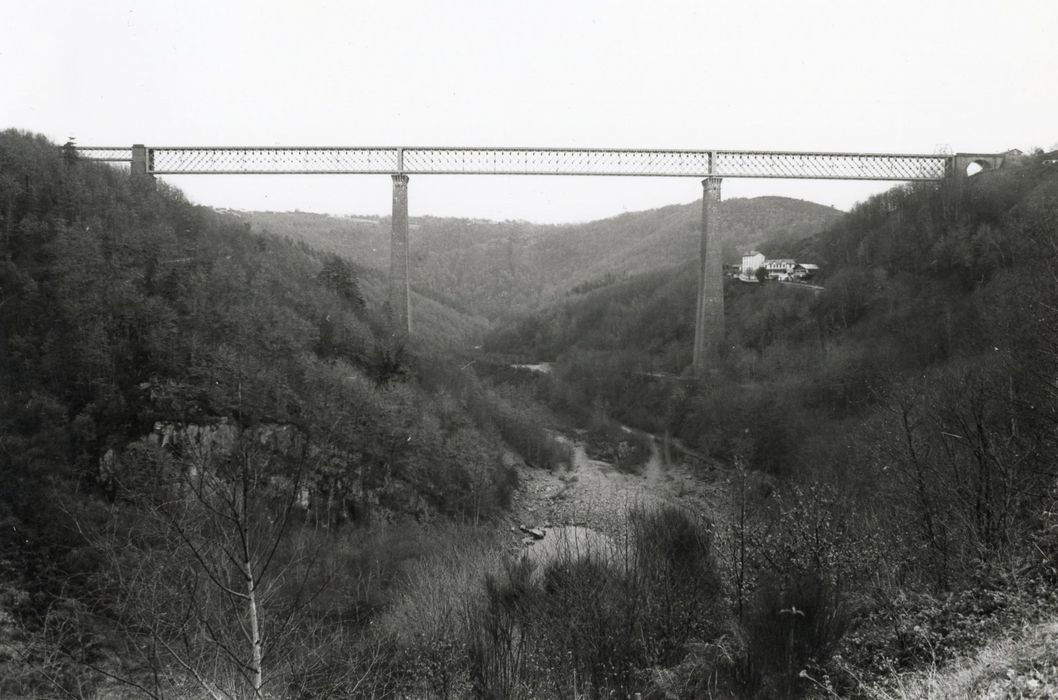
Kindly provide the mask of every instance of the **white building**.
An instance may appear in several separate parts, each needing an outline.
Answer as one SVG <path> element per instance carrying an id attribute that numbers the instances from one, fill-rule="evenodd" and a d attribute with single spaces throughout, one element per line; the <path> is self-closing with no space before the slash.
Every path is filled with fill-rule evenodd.
<path id="1" fill-rule="evenodd" d="M 797 265 L 794 259 L 773 259 L 764 261 L 764 266 L 769 273 L 789 273 Z"/>
<path id="2" fill-rule="evenodd" d="M 747 277 L 754 277 L 757 269 L 765 264 L 766 257 L 762 253 L 755 251 L 751 251 L 742 256 L 742 261 L 740 271 L 740 276 Z"/>

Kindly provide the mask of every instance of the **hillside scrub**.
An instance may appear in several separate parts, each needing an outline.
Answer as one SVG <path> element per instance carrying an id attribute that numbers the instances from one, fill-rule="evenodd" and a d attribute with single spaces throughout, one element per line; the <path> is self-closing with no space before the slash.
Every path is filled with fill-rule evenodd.
<path id="1" fill-rule="evenodd" d="M 837 488 L 849 512 L 864 514 L 849 525 L 856 538 L 874 541 L 878 575 L 845 583 L 843 590 L 862 604 L 850 613 L 857 620 L 878 621 L 897 592 L 926 606 L 896 613 L 928 620 L 938 609 L 917 596 L 955 596 L 993 575 L 1017 602 L 1005 615 L 1040 613 L 1018 590 L 1049 587 L 1049 549 L 1036 544 L 1047 529 L 1058 460 L 1058 395 L 1054 384 L 1058 354 L 1058 171 L 1030 157 L 1022 165 L 974 176 L 960 189 L 949 183 L 904 185 L 869 200 L 816 236 L 768 247 L 777 254 L 816 261 L 824 268 L 823 291 L 773 284 L 726 283 L 727 345 L 715 372 L 704 382 L 687 382 L 695 280 L 694 266 L 624 277 L 503 325 L 486 338 L 486 347 L 552 359 L 552 374 L 538 381 L 537 396 L 575 416 L 603 407 L 613 419 L 651 432 L 671 434 L 693 449 L 770 478 L 768 492 L 783 495 L 797 488 Z M 967 650 L 969 638 L 958 633 L 932 635 L 930 652 L 871 623 L 851 638 L 864 654 L 902 669 Z M 972 612 L 951 616 L 956 631 L 975 625 Z M 839 672 L 829 680 L 851 693 L 857 682 Z"/>
<path id="2" fill-rule="evenodd" d="M 696 273 L 690 265 L 639 273 L 616 259 L 559 280 L 535 277 L 510 240 L 474 252 L 529 281 L 487 311 L 497 314 L 560 298 L 560 303 L 504 324 L 487 339 L 486 348 L 556 360 L 549 376 L 483 378 L 442 351 L 475 337 L 482 319 L 442 306 L 444 294 L 419 295 L 416 302 L 438 310 L 419 343 L 394 344 L 384 318 L 382 277 L 362 263 L 247 229 L 247 219 L 194 206 L 165 184 L 67 157 L 44 139 L 9 131 L 0 138 L 0 477 L 0 695 L 89 697 L 124 692 L 150 697 L 608 696 L 794 698 L 816 693 L 869 696 L 882 679 L 970 653 L 982 636 L 1053 610 L 1058 582 L 1055 465 L 1058 461 L 1058 172 L 1036 163 L 976 176 L 961 191 L 933 184 L 901 187 L 872 199 L 812 239 L 780 242 L 825 266 L 825 291 L 777 285 L 727 285 L 728 348 L 708 381 L 688 381 Z M 611 551 L 571 551 L 536 570 L 484 528 L 500 519 L 518 484 L 509 449 L 534 466 L 556 470 L 569 459 L 569 447 L 552 433 L 564 413 L 611 442 L 623 438 L 622 424 L 670 436 L 728 466 L 726 508 L 708 518 L 672 506 L 631 511 Z M 690 206 L 575 227 L 580 244 L 541 246 L 540 259 L 576 263 L 613 229 L 631 241 L 654 219 L 662 236 L 691 233 Z M 466 310 L 496 290 L 471 274 L 450 295 Z M 473 250 L 480 235 L 465 221 L 459 231 Z M 629 436 L 634 458 L 651 445 Z"/>
<path id="3" fill-rule="evenodd" d="M 497 386 L 483 380 L 466 365 L 457 369 L 452 362 L 422 362 L 418 370 L 424 385 L 456 397 L 481 430 L 495 432 L 531 466 L 553 470 L 564 465 L 568 467 L 572 458 L 570 447 L 556 439 L 552 429 L 557 419 L 546 414 L 533 399 L 514 385 L 502 382 Z"/>
<path id="4" fill-rule="evenodd" d="M 195 691 L 254 697 L 329 667 L 334 678 L 356 679 L 363 648 L 354 646 L 344 600 L 305 612 L 323 594 L 318 587 L 356 585 L 358 571 L 342 569 L 340 553 L 326 552 L 327 536 L 399 519 L 487 521 L 503 510 L 517 481 L 495 432 L 480 428 L 463 403 L 421 381 L 416 367 L 429 361 L 423 347 L 392 347 L 374 283 L 361 267 L 280 238 L 251 234 L 239 219 L 191 204 L 166 184 L 67 156 L 43 138 L 8 130 L 0 134 L 0 472 L 7 487 L 0 492 L 0 598 L 5 654 L 0 695 L 90 694 L 120 679 L 148 694 Z M 464 340 L 458 321 L 431 325 L 425 341 L 441 348 Z M 165 612 L 149 625 L 143 611 Z M 238 641 L 245 628 L 251 644 Z"/>
<path id="5" fill-rule="evenodd" d="M 797 245 L 824 265 L 827 275 L 823 293 L 781 285 L 725 285 L 729 347 L 711 383 L 703 389 L 678 381 L 689 365 L 695 277 L 692 265 L 675 274 L 651 273 L 625 279 L 499 328 L 486 339 L 486 349 L 518 351 L 558 359 L 541 397 L 575 415 L 603 405 L 614 419 L 654 432 L 666 430 L 690 444 L 726 459 L 741 451 L 764 470 L 819 471 L 820 463 L 801 448 L 835 423 L 880 413 L 889 389 L 916 376 L 940 376 L 939 368 L 961 363 L 965 370 L 1005 363 L 1015 410 L 1035 412 L 1049 405 L 1040 394 L 1049 383 L 1029 380 L 1028 375 L 1046 374 L 1054 288 L 1054 171 L 1031 162 L 1019 169 L 986 174 L 969 182 L 961 194 L 931 185 L 904 186 L 870 200 L 827 231 Z M 776 445 L 761 443 L 779 434 L 789 436 Z"/>
<path id="6" fill-rule="evenodd" d="M 614 540 L 568 540 L 539 565 L 529 556 L 466 558 L 467 544 L 452 544 L 422 569 L 414 569 L 383 631 L 401 639 L 402 660 L 422 673 L 403 674 L 393 665 L 376 671 L 409 695 L 445 697 L 630 697 L 639 692 L 645 697 L 800 697 L 810 686 L 801 671 L 825 668 L 852 623 L 846 588 L 857 574 L 847 563 L 860 542 L 838 535 L 804 548 L 820 525 L 829 525 L 842 509 L 821 494 L 808 494 L 788 507 L 773 507 L 768 518 L 755 519 L 745 532 L 771 533 L 749 545 L 741 604 L 733 606 L 736 594 L 725 568 L 728 533 L 719 541 L 713 524 L 677 507 L 631 508 Z M 470 585 L 460 603 L 451 595 L 456 584 Z"/>
<path id="7" fill-rule="evenodd" d="M 533 582 L 531 565 L 524 559 L 508 566 L 502 573 L 486 576 L 483 601 L 471 603 L 469 614 L 469 669 L 474 697 L 532 697 L 542 692 L 551 697 L 626 695 L 649 688 L 649 669 L 671 666 L 683 658 L 690 641 L 714 639 L 720 589 L 708 526 L 679 510 L 631 511 L 623 542 L 615 551 L 595 552 L 569 551 L 545 566 L 538 585 Z"/>
<path id="8" fill-rule="evenodd" d="M 569 294 L 577 294 L 627 275 L 679 265 L 697 254 L 701 200 L 582 224 L 543 225 L 520 221 L 499 222 L 426 216 L 414 218 L 410 236 L 410 276 L 413 292 L 470 316 L 480 315 L 492 320 L 537 310 Z M 388 218 L 364 217 L 337 217 L 301 212 L 241 212 L 237 214 L 256 231 L 286 236 L 322 250 L 349 257 L 373 270 L 388 270 Z M 736 263 L 743 250 L 758 247 L 762 241 L 773 238 L 785 241 L 809 235 L 842 216 L 836 209 L 806 201 L 780 197 L 725 200 L 721 205 L 724 259 Z"/>

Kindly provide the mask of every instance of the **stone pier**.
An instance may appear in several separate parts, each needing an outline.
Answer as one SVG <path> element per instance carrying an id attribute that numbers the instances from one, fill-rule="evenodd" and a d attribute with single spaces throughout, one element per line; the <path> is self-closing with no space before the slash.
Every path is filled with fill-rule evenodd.
<path id="1" fill-rule="evenodd" d="M 707 177 L 702 181 L 703 191 L 699 270 L 699 283 L 693 357 L 694 376 L 701 377 L 714 365 L 725 336 L 721 240 L 720 236 L 719 205 L 721 198 L 721 177 Z"/>
<path id="2" fill-rule="evenodd" d="M 411 321 L 409 283 L 408 238 L 409 233 L 407 191 L 409 179 L 407 175 L 395 173 L 392 177 L 393 183 L 391 233 L 391 261 L 389 281 L 389 301 L 392 329 L 395 336 L 406 338 L 411 335 Z"/>
<path id="3" fill-rule="evenodd" d="M 148 169 L 148 152 L 146 147 L 142 144 L 133 144 L 131 151 L 132 156 L 131 161 L 131 172 L 135 175 L 153 176 Z"/>

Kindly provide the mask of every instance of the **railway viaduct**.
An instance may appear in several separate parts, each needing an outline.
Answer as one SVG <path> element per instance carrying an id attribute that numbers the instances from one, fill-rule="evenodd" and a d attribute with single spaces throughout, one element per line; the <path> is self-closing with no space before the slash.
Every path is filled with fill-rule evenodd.
<path id="1" fill-rule="evenodd" d="M 80 159 L 128 164 L 135 175 L 345 174 L 391 175 L 392 183 L 391 249 L 388 300 L 394 334 L 404 338 L 412 333 L 409 286 L 408 195 L 410 175 L 524 175 L 700 177 L 703 189 L 700 235 L 699 279 L 693 360 L 694 373 L 699 376 L 706 374 L 721 347 L 725 334 L 721 247 L 718 212 L 723 178 L 769 178 L 898 181 L 936 181 L 965 178 L 971 163 L 985 170 L 1003 168 L 1008 154 L 966 153 L 948 155 L 834 152 L 488 147 L 243 147 L 157 146 L 105 147 L 67 145 Z"/>

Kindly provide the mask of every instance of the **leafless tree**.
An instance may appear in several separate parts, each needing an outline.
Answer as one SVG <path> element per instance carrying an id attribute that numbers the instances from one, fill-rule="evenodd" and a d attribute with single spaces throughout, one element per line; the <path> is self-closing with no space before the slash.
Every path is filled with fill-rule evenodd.
<path id="1" fill-rule="evenodd" d="M 81 529 L 101 561 L 92 613 L 100 629 L 114 630 L 105 643 L 112 656 L 96 657 L 77 644 L 77 661 L 105 677 L 155 699 L 194 693 L 217 700 L 285 696 L 289 689 L 323 677 L 346 688 L 357 687 L 378 660 L 380 652 L 354 638 L 324 612 L 313 608 L 320 592 L 333 580 L 320 555 L 323 538 L 303 516 L 310 451 L 306 438 L 288 439 L 278 448 L 273 430 L 238 430 L 232 443 L 219 450 L 178 450 L 176 455 L 146 440 L 129 449 L 116 469 L 115 478 L 124 478 L 104 525 Z M 136 469 L 152 477 L 137 478 Z"/>

